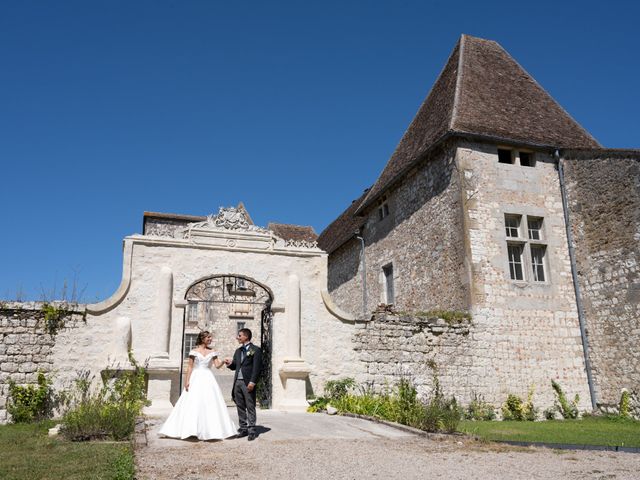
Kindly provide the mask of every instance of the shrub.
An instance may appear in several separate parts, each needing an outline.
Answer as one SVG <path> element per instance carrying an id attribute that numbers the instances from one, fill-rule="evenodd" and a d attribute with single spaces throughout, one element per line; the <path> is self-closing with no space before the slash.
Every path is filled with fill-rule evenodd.
<path id="1" fill-rule="evenodd" d="M 464 413 L 464 419 L 481 421 L 494 420 L 496 416 L 493 405 L 484 401 L 483 397 L 474 393 L 473 398 L 467 407 Z"/>
<path id="2" fill-rule="evenodd" d="M 447 399 L 441 394 L 439 383 L 435 377 L 434 382 L 434 392 L 430 400 L 424 403 L 419 400 L 416 389 L 408 378 L 402 378 L 395 387 L 387 389 L 381 394 L 374 393 L 371 389 L 363 388 L 356 389 L 354 379 L 347 379 L 329 382 L 325 386 L 326 397 L 320 397 L 313 402 L 307 411 L 314 412 L 323 410 L 329 403 L 339 411 L 352 413 L 380 418 L 432 432 L 441 431 L 451 432 L 456 431 L 463 412 L 454 397 Z"/>
<path id="3" fill-rule="evenodd" d="M 543 411 L 543 415 L 546 420 L 554 420 L 556 416 L 556 411 L 557 411 L 555 407 L 549 407 Z"/>
<path id="4" fill-rule="evenodd" d="M 533 386 L 529 391 L 527 402 L 523 402 L 521 398 L 513 394 L 509 394 L 501 409 L 503 420 L 508 421 L 508 420 L 523 421 L 533 421 L 536 419 L 538 410 L 534 407 L 532 399 L 534 391 Z"/>
<path id="5" fill-rule="evenodd" d="M 437 432 L 442 431 L 450 433 L 456 431 L 462 416 L 462 411 L 458 405 L 454 396 L 447 400 L 442 397 L 432 397 L 424 407 L 424 415 L 421 424 L 416 426 L 421 429 L 428 432 Z"/>
<path id="6" fill-rule="evenodd" d="M 334 380 L 326 382 L 325 387 L 325 395 L 329 400 L 333 400 L 338 399 L 345 396 L 350 390 L 356 386 L 356 381 L 352 378 L 345 378 L 340 380 Z"/>
<path id="7" fill-rule="evenodd" d="M 571 402 L 568 401 L 561 387 L 558 383 L 553 380 L 551 380 L 552 387 L 554 391 L 556 396 L 555 405 L 556 409 L 564 419 L 574 419 L 578 418 L 579 414 L 578 407 L 579 400 L 579 396 L 580 395 L 576 394 L 573 401 Z"/>
<path id="8" fill-rule="evenodd" d="M 129 438 L 134 431 L 136 418 L 147 404 L 145 388 L 146 371 L 133 362 L 135 366 L 134 371 L 124 371 L 111 383 L 105 383 L 100 390 L 91 390 L 92 381 L 86 372 L 81 372 L 75 383 L 74 389 L 68 396 L 68 408 L 63 416 L 61 432 L 64 436 L 72 440 L 82 440 L 110 438 L 116 440 L 123 440 Z"/>
<path id="9" fill-rule="evenodd" d="M 37 385 L 32 385 L 20 386 L 11 380 L 9 380 L 9 401 L 7 404 L 7 410 L 11 417 L 12 422 L 17 423 L 29 423 L 46 419 L 51 417 L 56 402 L 50 379 L 46 378 L 43 372 L 38 372 Z"/>
<path id="10" fill-rule="evenodd" d="M 630 418 L 630 413 L 631 395 L 627 389 L 622 389 L 621 395 L 619 403 L 619 416 L 625 418 Z"/>
<path id="11" fill-rule="evenodd" d="M 309 412 L 313 413 L 325 410 L 328 404 L 332 402 L 334 403 L 348 394 L 349 390 L 354 388 L 357 384 L 353 378 L 345 378 L 343 379 L 327 381 L 324 387 L 325 395 L 317 398 L 313 400 L 307 410 Z"/>

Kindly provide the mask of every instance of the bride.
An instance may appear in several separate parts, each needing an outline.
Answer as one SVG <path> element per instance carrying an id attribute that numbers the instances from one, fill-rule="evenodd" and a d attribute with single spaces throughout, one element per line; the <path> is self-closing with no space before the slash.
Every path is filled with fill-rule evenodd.
<path id="1" fill-rule="evenodd" d="M 237 430 L 229 415 L 223 396 L 211 368 L 212 363 L 217 368 L 221 368 L 225 363 L 218 358 L 218 353 L 209 348 L 213 336 L 207 331 L 201 331 L 197 338 L 195 349 L 189 351 L 189 361 L 186 379 L 185 388 L 159 433 L 164 436 L 184 439 L 193 436 L 201 440 L 221 439 L 236 435 Z"/>

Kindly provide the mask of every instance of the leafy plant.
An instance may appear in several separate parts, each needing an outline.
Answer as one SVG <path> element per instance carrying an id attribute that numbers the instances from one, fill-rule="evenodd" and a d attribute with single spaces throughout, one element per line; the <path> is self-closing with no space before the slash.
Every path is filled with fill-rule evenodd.
<path id="1" fill-rule="evenodd" d="M 51 335 L 56 335 L 60 329 L 64 328 L 65 322 L 65 318 L 71 315 L 72 312 L 63 306 L 58 306 L 48 303 L 44 303 L 42 307 L 43 314 L 44 328 L 47 333 Z"/>
<path id="2" fill-rule="evenodd" d="M 325 385 L 325 396 L 332 400 L 338 399 L 347 395 L 350 389 L 355 387 L 356 383 L 354 379 L 350 377 L 338 380 L 327 381 Z"/>
<path id="3" fill-rule="evenodd" d="M 619 407 L 618 411 L 620 417 L 626 418 L 630 418 L 630 413 L 631 395 L 627 389 L 622 389 L 621 395 L 619 403 Z"/>
<path id="4" fill-rule="evenodd" d="M 558 383 L 553 380 L 551 380 L 552 387 L 555 393 L 556 397 L 555 403 L 556 409 L 564 419 L 574 419 L 578 418 L 579 414 L 578 406 L 579 400 L 579 396 L 580 395 L 576 394 L 573 401 L 569 402 L 564 393 L 561 387 Z"/>
<path id="5" fill-rule="evenodd" d="M 534 391 L 533 387 L 529 391 L 527 401 L 525 402 L 519 397 L 513 394 L 509 394 L 501 409 L 503 420 L 510 421 L 508 420 L 523 421 L 533 421 L 536 419 L 538 410 L 533 406 L 533 395 Z"/>
<path id="6" fill-rule="evenodd" d="M 46 419 L 51 417 L 56 402 L 53 390 L 51 386 L 51 380 L 46 378 L 44 372 L 38 372 L 37 385 L 31 385 L 21 386 L 16 384 L 13 380 L 9 380 L 9 401 L 7 404 L 7 410 L 11 417 L 13 423 L 29 423 Z"/>
<path id="7" fill-rule="evenodd" d="M 468 420 L 474 420 L 478 421 L 489 420 L 494 420 L 496 416 L 494 408 L 492 404 L 485 402 L 482 396 L 474 393 L 471 401 L 464 412 L 464 418 Z"/>
<path id="8" fill-rule="evenodd" d="M 83 440 L 111 438 L 115 440 L 129 439 L 134 430 L 136 418 L 147 404 L 145 387 L 146 381 L 146 370 L 132 361 L 135 370 L 121 372 L 113 382 L 107 382 L 98 390 L 91 390 L 92 382 L 87 373 L 82 371 L 75 383 L 74 389 L 68 396 L 68 408 L 63 416 L 61 432 L 64 436 L 72 440 Z"/>
<path id="9" fill-rule="evenodd" d="M 553 420 L 556 418 L 556 414 L 557 410 L 555 407 L 549 407 L 543 411 L 543 415 L 546 420 Z"/>

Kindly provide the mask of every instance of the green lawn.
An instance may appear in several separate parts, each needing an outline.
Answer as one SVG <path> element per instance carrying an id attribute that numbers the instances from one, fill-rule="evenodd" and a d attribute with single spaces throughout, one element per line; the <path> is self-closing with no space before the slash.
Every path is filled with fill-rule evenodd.
<path id="1" fill-rule="evenodd" d="M 560 420 L 536 422 L 500 421 L 462 421 L 459 426 L 460 431 L 488 440 L 501 440 L 568 444 L 640 447 L 640 422 L 613 418 L 603 418 L 590 417 L 579 420 Z"/>
<path id="2" fill-rule="evenodd" d="M 49 428 L 53 426 L 52 421 L 39 424 L 0 425 L 0 478 L 8 480 L 40 479 L 45 480 L 99 479 L 120 480 L 133 479 L 133 451 L 130 443 L 98 442 L 68 442 L 59 437 L 48 438 L 47 433 Z"/>

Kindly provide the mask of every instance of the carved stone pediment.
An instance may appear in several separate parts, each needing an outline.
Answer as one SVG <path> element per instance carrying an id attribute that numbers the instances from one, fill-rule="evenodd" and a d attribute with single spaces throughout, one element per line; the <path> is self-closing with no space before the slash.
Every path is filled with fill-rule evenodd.
<path id="1" fill-rule="evenodd" d="M 246 232 L 269 233 L 268 230 L 253 225 L 246 213 L 244 209 L 233 207 L 220 207 L 217 214 L 208 215 L 206 221 L 189 224 L 187 228 L 181 230 L 178 235 L 183 238 L 191 238 L 192 231 L 196 230 L 200 231 L 204 230 L 221 231 Z"/>

